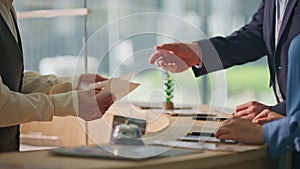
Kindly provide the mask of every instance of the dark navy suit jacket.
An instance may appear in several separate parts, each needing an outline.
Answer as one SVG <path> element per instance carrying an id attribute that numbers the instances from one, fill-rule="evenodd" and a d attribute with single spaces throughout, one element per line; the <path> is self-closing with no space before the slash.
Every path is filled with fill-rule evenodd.
<path id="1" fill-rule="evenodd" d="M 300 33 L 300 0 L 290 0 L 284 16 L 277 47 L 275 49 L 275 13 L 276 9 L 275 4 L 275 0 L 262 0 L 261 4 L 250 22 L 239 30 L 226 37 L 215 37 L 208 40 L 202 40 L 198 42 L 201 48 L 202 55 L 202 59 L 204 66 L 201 68 L 192 67 L 196 77 L 200 76 L 208 73 L 214 71 L 230 67 L 234 65 L 238 65 L 257 60 L 264 56 L 268 56 L 268 61 L 271 80 L 270 84 L 274 87 L 275 81 L 275 74 L 277 74 L 280 89 L 284 100 L 286 99 L 286 88 L 288 64 L 288 58 L 287 54 L 291 41 L 296 35 Z M 285 115 L 285 109 L 286 105 L 284 101 L 274 106 L 271 106 L 271 110 Z M 278 101 L 278 97 L 275 93 L 277 99 Z"/>

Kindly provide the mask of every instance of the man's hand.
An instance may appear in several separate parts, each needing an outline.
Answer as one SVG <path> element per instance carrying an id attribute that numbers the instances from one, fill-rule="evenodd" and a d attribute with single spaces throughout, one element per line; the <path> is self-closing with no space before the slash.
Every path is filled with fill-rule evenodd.
<path id="1" fill-rule="evenodd" d="M 75 88 L 78 90 L 82 90 L 87 89 L 89 85 L 94 83 L 99 82 L 106 80 L 108 79 L 97 74 L 82 74 L 79 79 L 78 86 Z"/>
<path id="2" fill-rule="evenodd" d="M 200 48 L 198 44 L 196 43 L 173 43 L 169 44 L 165 44 L 158 46 L 155 47 L 156 51 L 151 55 L 149 59 L 149 63 L 152 64 L 156 63 L 158 67 L 162 67 L 165 71 L 169 71 L 173 73 L 177 73 L 182 72 L 188 69 L 188 68 L 198 64 L 201 64 L 200 55 Z"/>
<path id="3" fill-rule="evenodd" d="M 262 125 L 268 122 L 280 119 L 286 117 L 282 115 L 274 112 L 267 109 L 265 110 L 261 113 L 256 116 L 252 121 L 252 122 Z"/>
<path id="4" fill-rule="evenodd" d="M 77 112 L 78 116 L 87 121 L 96 120 L 96 119 L 100 119 L 113 103 L 115 101 L 115 97 L 111 94 L 103 94 L 103 93 L 96 90 L 80 90 L 82 91 L 78 91 L 78 111 L 80 112 Z"/>
<path id="5" fill-rule="evenodd" d="M 255 124 L 247 120 L 243 119 L 239 117 L 232 117 L 234 118 L 224 121 L 222 124 L 218 129 L 215 134 L 215 137 L 223 141 L 226 140 L 234 140 L 242 143 L 251 144 L 262 144 L 265 142 L 263 136 L 262 126 L 257 124 Z"/>
<path id="6" fill-rule="evenodd" d="M 251 121 L 260 113 L 264 110 L 267 109 L 269 109 L 269 106 L 263 104 L 255 101 L 251 101 L 244 104 L 240 105 L 236 107 L 236 111 L 235 116 L 238 116 L 242 118 L 247 119 Z"/>

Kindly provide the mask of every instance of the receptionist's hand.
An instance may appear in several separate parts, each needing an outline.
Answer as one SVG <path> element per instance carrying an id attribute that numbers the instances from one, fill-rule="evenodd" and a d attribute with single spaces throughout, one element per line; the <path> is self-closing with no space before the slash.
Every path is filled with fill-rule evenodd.
<path id="1" fill-rule="evenodd" d="M 78 116 L 87 121 L 96 120 L 96 119 L 100 119 L 114 102 L 115 101 L 115 97 L 110 93 L 101 92 L 97 90 L 82 90 L 77 92 L 78 98 L 78 113 L 77 111 Z"/>
<path id="2" fill-rule="evenodd" d="M 87 89 L 89 85 L 95 83 L 100 82 L 108 79 L 98 74 L 82 74 L 79 79 L 78 86 L 77 85 L 76 89 L 79 90 Z"/>

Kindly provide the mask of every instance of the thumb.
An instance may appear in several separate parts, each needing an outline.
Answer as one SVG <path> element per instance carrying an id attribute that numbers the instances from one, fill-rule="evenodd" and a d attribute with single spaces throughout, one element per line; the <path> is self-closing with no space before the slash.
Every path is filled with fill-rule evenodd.
<path id="1" fill-rule="evenodd" d="M 268 118 L 262 118 L 255 120 L 254 124 L 255 123 L 262 125 L 270 121 L 269 120 Z"/>
<path id="2" fill-rule="evenodd" d="M 162 44 L 164 45 L 156 46 L 155 49 L 157 50 L 161 49 L 164 50 L 173 51 L 177 51 L 178 49 L 178 44 Z"/>
<path id="3" fill-rule="evenodd" d="M 268 111 L 264 111 L 260 113 L 252 120 L 254 121 L 260 119 L 269 117 L 268 116 Z"/>
<path id="4" fill-rule="evenodd" d="M 106 86 L 110 83 L 110 80 L 111 79 L 99 82 L 94 83 L 89 85 L 89 89 L 95 89 L 100 90 Z"/>

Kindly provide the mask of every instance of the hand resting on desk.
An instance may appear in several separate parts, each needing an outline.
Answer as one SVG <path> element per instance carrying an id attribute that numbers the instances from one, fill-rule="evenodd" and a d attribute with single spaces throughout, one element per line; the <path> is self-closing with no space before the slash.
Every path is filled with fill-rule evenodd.
<path id="1" fill-rule="evenodd" d="M 234 140 L 242 143 L 251 144 L 263 144 L 264 142 L 262 127 L 261 125 L 255 124 L 249 121 L 250 120 L 243 119 L 239 117 L 232 117 L 234 118 L 224 121 L 218 129 L 215 134 L 215 137 L 221 140 Z"/>
<path id="2" fill-rule="evenodd" d="M 269 106 L 263 104 L 255 101 L 251 101 L 237 106 L 235 116 L 241 117 L 241 118 L 250 120 L 251 121 L 259 114 L 264 110 L 267 109 L 269 109 Z"/>
<path id="3" fill-rule="evenodd" d="M 261 113 L 256 116 L 252 121 L 252 122 L 262 125 L 268 122 L 269 122 L 280 119 L 286 117 L 282 115 L 275 112 L 271 111 L 267 109 L 265 110 Z"/>

